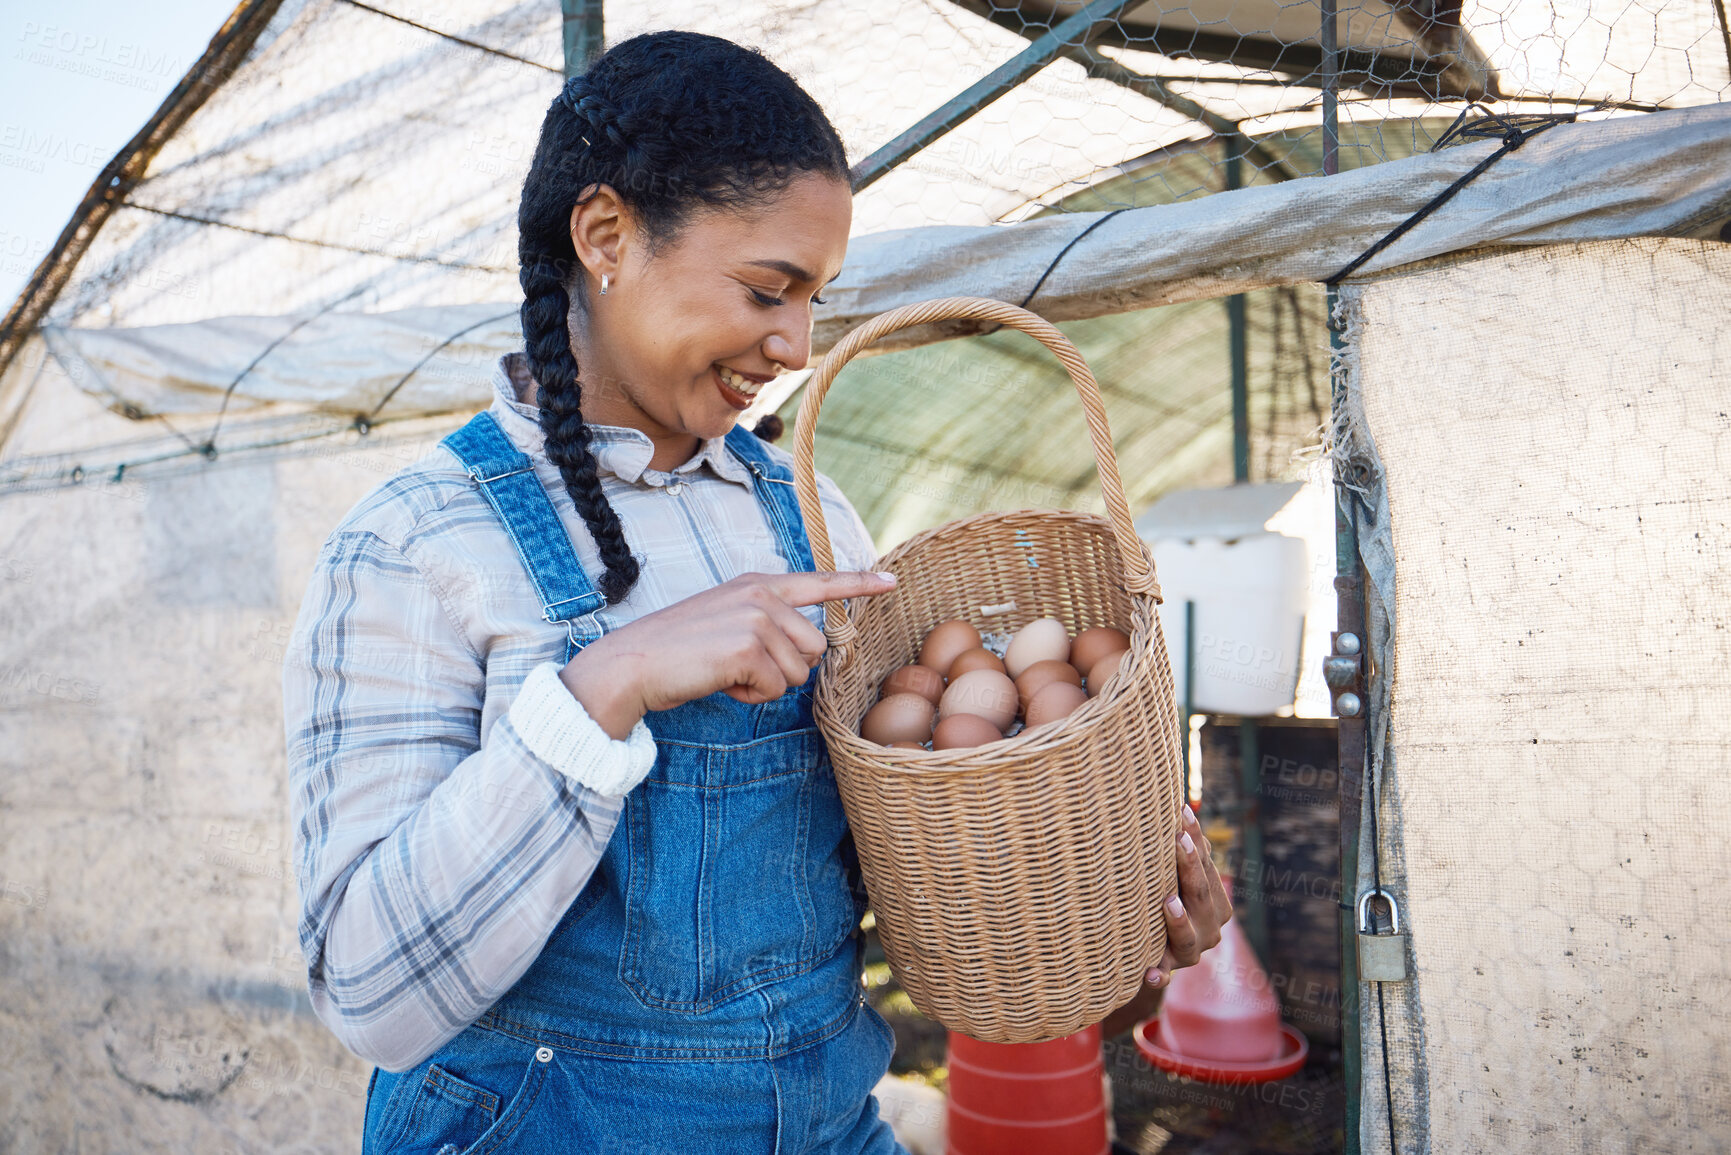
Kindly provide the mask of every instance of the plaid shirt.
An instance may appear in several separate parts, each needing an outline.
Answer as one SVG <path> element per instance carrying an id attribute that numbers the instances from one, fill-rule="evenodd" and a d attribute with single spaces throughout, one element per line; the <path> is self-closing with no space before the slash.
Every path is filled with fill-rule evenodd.
<path id="1" fill-rule="evenodd" d="M 317 560 L 284 663 L 285 715 L 302 947 L 313 1009 L 349 1050 L 393 1072 L 413 1067 L 476 1019 L 525 973 L 597 865 L 621 812 L 622 799 L 587 788 L 586 760 L 637 758 L 637 780 L 653 759 L 653 740 L 641 723 L 629 740 L 609 740 L 568 694 L 518 693 L 537 666 L 562 662 L 567 631 L 542 619 L 539 600 L 500 521 L 442 445 L 365 496 L 333 531 Z M 787 572 L 743 467 L 716 437 L 672 472 L 650 470 L 652 444 L 639 430 L 592 425 L 602 484 L 643 570 L 628 599 L 598 614 L 609 630 L 746 572 Z M 588 574 L 603 572 L 598 553 L 544 451 L 536 410 L 517 400 L 512 353 L 496 365 L 491 413 L 514 444 L 531 457 Z M 877 558 L 868 532 L 832 481 L 818 478 L 839 569 L 872 569 Z M 571 714 L 601 740 L 551 760 L 533 735 L 570 728 Z M 802 610 L 821 626 L 821 605 Z"/>

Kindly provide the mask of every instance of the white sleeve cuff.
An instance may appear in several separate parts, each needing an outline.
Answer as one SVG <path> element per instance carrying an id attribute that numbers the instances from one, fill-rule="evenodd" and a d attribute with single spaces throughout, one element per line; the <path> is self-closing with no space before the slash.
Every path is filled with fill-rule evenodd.
<path id="1" fill-rule="evenodd" d="M 559 678 L 559 665 L 549 661 L 533 668 L 508 711 L 512 725 L 529 749 L 559 772 L 596 793 L 612 797 L 624 796 L 647 775 L 654 762 L 657 746 L 644 720 L 640 718 L 624 740 L 615 740 L 595 722 Z"/>

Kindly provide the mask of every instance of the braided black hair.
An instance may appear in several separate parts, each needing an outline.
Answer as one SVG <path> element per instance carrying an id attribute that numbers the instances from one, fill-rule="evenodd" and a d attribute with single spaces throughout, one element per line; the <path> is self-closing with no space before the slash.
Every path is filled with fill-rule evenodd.
<path id="1" fill-rule="evenodd" d="M 587 284 L 569 233 L 572 208 L 604 182 L 635 212 L 649 254 L 675 239 L 699 207 L 750 208 L 773 198 L 802 173 L 815 172 L 847 180 L 846 150 L 821 108 L 792 78 L 758 52 L 718 37 L 683 30 L 637 35 L 607 50 L 584 74 L 571 78 L 547 112 L 522 194 L 518 216 L 522 327 L 528 366 L 537 383 L 544 444 L 606 565 L 597 587 L 611 604 L 626 597 L 640 573 L 618 517 L 602 490 L 581 409 L 579 377 L 568 326 L 572 302 L 588 308 Z"/>

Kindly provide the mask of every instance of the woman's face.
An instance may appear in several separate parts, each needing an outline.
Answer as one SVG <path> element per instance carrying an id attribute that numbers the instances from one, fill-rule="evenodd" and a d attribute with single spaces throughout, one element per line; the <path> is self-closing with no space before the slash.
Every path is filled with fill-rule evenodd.
<path id="1" fill-rule="evenodd" d="M 812 299 L 842 268 L 851 221 L 852 189 L 836 178 L 808 173 L 797 178 L 769 204 L 741 212 L 707 209 L 694 213 L 679 236 L 651 256 L 626 206 L 606 185 L 572 212 L 572 237 L 586 276 L 587 311 L 573 310 L 572 337 L 582 384 L 582 411 L 587 421 L 640 428 L 656 443 L 652 468 L 668 469 L 690 458 L 700 440 L 726 434 L 761 385 L 780 372 L 805 367 L 810 354 Z M 606 296 L 598 292 L 602 273 L 610 278 Z"/>

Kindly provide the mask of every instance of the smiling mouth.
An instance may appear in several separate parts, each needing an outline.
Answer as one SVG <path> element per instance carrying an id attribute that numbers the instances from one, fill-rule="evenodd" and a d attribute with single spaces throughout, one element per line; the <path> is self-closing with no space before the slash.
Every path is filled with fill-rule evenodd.
<path id="1" fill-rule="evenodd" d="M 734 408 L 742 410 L 748 408 L 764 384 L 742 376 L 725 366 L 717 364 L 712 367 L 712 371 L 722 395 Z"/>

